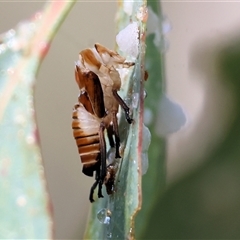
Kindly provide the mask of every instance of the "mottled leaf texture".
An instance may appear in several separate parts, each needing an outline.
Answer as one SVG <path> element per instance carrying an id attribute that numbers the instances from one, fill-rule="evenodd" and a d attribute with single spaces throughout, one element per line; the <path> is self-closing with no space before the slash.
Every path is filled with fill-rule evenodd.
<path id="1" fill-rule="evenodd" d="M 0 196 L 0 239 L 51 239 L 53 235 L 53 229 L 51 205 L 49 197 L 46 189 L 46 184 L 39 143 L 33 103 L 34 97 L 33 87 L 37 71 L 42 60 L 47 51 L 51 41 L 58 28 L 70 9 L 74 2 L 50 2 L 45 5 L 43 10 L 35 14 L 31 19 L 21 22 L 14 28 L 0 35 Z"/>

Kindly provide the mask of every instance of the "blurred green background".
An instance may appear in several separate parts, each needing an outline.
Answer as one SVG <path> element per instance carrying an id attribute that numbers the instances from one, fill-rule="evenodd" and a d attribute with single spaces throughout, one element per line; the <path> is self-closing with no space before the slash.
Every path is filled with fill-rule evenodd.
<path id="1" fill-rule="evenodd" d="M 172 24 L 172 31 L 165 35 L 169 47 L 166 51 L 166 87 L 168 95 L 175 101 L 181 104 L 188 118 L 186 126 L 178 132 L 171 135 L 167 138 L 167 191 L 154 208 L 150 220 L 146 219 L 148 230 L 145 238 L 179 239 L 208 238 L 236 239 L 240 238 L 240 187 L 240 166 L 239 162 L 240 152 L 240 113 L 238 109 L 240 84 L 240 37 L 238 33 L 240 28 L 239 3 L 227 2 L 221 3 L 216 1 L 202 3 L 198 2 L 173 2 L 163 1 L 162 10 Z M 109 2 L 79 2 L 75 5 L 56 36 L 39 72 L 36 90 L 36 107 L 46 174 L 48 186 L 54 207 L 56 239 L 80 239 L 83 233 L 90 204 L 87 196 L 93 179 L 85 177 L 81 172 L 81 166 L 71 129 L 71 117 L 72 107 L 77 99 L 78 92 L 74 79 L 74 62 L 78 57 L 78 51 L 99 42 L 110 48 L 114 48 L 115 40 L 115 28 L 114 21 L 117 5 L 115 1 Z M 44 2 L 9 2 L 0 2 L 0 32 L 6 31 L 42 8 Z M 149 99 L 152 94 L 148 93 Z"/>

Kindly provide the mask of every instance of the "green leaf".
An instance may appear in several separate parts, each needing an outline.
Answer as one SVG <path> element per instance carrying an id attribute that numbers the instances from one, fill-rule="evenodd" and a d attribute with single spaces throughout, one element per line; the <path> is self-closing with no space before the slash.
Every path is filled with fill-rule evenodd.
<path id="1" fill-rule="evenodd" d="M 35 118 L 33 88 L 37 71 L 42 60 L 48 49 L 50 42 L 64 18 L 70 9 L 74 2 L 49 2 L 42 11 L 36 14 L 29 20 L 19 23 L 17 27 L 8 31 L 0 36 L 0 141 L 0 191 L 1 195 L 0 202 L 0 239 L 47 239 L 52 238 L 53 234 L 52 212 L 50 200 L 46 188 L 46 182 L 42 162 L 37 129 Z"/>
<path id="2" fill-rule="evenodd" d="M 122 151 L 122 158 L 118 164 L 118 170 L 115 182 L 115 192 L 109 196 L 104 192 L 104 199 L 99 199 L 92 204 L 92 209 L 89 221 L 84 238 L 87 239 L 135 239 L 134 226 L 135 217 L 141 206 L 141 183 L 143 140 L 143 108 L 144 90 L 143 92 L 144 72 L 145 42 L 146 26 L 146 1 L 136 1 L 132 2 L 126 1 L 120 1 L 117 16 L 117 27 L 119 32 L 132 23 L 137 25 L 139 33 L 134 40 L 134 33 L 128 32 L 133 37 L 129 41 L 138 41 L 138 48 L 139 54 L 137 57 L 133 71 L 129 71 L 123 81 L 121 95 L 126 101 L 128 105 L 132 107 L 132 116 L 135 122 L 129 125 L 126 121 L 122 113 L 121 114 L 119 126 Z M 145 146 L 149 146 L 150 137 L 148 135 L 145 142 Z M 110 216 L 110 222 L 106 224 L 100 223 L 109 220 Z M 145 128 L 145 134 L 149 133 Z M 143 152 L 145 153 L 147 147 L 145 147 Z M 125 37 L 128 37 L 125 31 Z M 131 59 L 126 59 L 130 61 Z"/>
<path id="3" fill-rule="evenodd" d="M 151 143 L 148 151 L 149 165 L 148 171 L 143 177 L 142 185 L 143 191 L 143 201 L 142 208 L 136 219 L 137 239 L 141 238 L 141 237 L 144 232 L 148 232 L 147 223 L 150 219 L 151 213 L 155 203 L 158 201 L 158 197 L 162 194 L 165 188 L 166 168 L 165 170 L 166 148 L 165 139 L 157 134 L 157 121 L 159 105 L 165 90 L 164 62 L 162 44 L 163 46 L 162 23 L 162 15 L 159 1 L 148 1 L 148 8 L 149 12 L 148 23 L 148 30 L 151 29 L 153 33 L 147 35 L 146 42 L 147 47 L 146 50 L 146 69 L 149 75 L 145 85 L 147 96 L 144 102 L 145 109 L 144 109 L 146 118 L 145 119 L 147 126 L 148 126 L 152 136 Z"/>

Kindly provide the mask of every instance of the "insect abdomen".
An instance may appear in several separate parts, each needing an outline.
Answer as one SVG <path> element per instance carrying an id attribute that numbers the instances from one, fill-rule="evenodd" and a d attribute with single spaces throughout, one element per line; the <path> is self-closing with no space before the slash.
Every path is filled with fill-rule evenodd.
<path id="1" fill-rule="evenodd" d="M 73 122 L 72 120 L 73 135 L 76 141 L 77 146 L 81 161 L 83 164 L 83 173 L 89 176 L 93 176 L 93 171 L 95 171 L 97 163 L 100 158 L 100 151 L 99 128 L 99 124 L 97 120 L 93 115 L 88 113 L 86 109 L 81 104 L 76 104 L 73 113 Z"/>

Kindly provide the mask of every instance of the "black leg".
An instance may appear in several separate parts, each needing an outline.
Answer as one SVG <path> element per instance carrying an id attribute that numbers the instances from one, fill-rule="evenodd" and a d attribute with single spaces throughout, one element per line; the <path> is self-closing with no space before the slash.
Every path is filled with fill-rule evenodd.
<path id="1" fill-rule="evenodd" d="M 102 193 L 102 186 L 103 184 L 101 180 L 100 180 L 98 184 L 98 198 L 103 198 L 104 197 Z"/>
<path id="2" fill-rule="evenodd" d="M 110 146 L 111 146 L 112 149 L 115 145 L 113 138 L 113 133 L 114 135 L 113 130 L 113 125 L 110 125 L 107 129 L 107 133 L 109 141 Z"/>
<path id="3" fill-rule="evenodd" d="M 100 177 L 101 185 L 103 184 L 106 174 L 106 144 L 104 136 L 104 133 L 105 125 L 103 121 L 100 125 L 99 133 L 100 145 L 101 162 L 100 163 Z"/>
<path id="4" fill-rule="evenodd" d="M 120 145 L 120 139 L 119 135 L 118 124 L 117 120 L 116 113 L 112 113 L 112 117 L 113 127 L 115 138 L 116 148 L 116 152 L 115 157 L 117 158 L 121 158 L 119 151 Z"/>
<path id="5" fill-rule="evenodd" d="M 95 177 L 95 181 L 90 190 L 90 193 L 89 198 L 90 202 L 94 202 L 94 197 L 93 199 L 94 191 L 98 185 L 98 198 L 102 198 L 104 197 L 102 193 L 102 187 L 106 174 L 106 149 L 105 140 L 103 137 L 103 144 L 101 141 L 101 133 L 100 135 L 100 147 L 101 145 L 100 154 L 100 158 L 96 170 L 95 168 L 96 172 Z M 103 131 L 102 134 L 103 136 Z M 104 150 L 105 148 L 105 152 Z"/>
<path id="6" fill-rule="evenodd" d="M 93 199 L 94 191 L 96 188 L 98 184 L 99 186 L 100 176 L 100 166 L 99 162 L 96 169 L 95 180 L 95 181 L 90 190 L 90 193 L 89 198 L 90 202 L 94 202 L 94 197 Z"/>
<path id="7" fill-rule="evenodd" d="M 103 123 L 100 124 L 99 134 L 100 152 L 100 162 L 99 166 L 96 170 L 96 174 L 95 178 L 96 180 L 92 186 L 90 190 L 90 193 L 89 198 L 90 202 L 94 202 L 93 195 L 95 190 L 98 184 L 98 196 L 99 198 L 103 198 L 102 190 L 102 186 L 106 175 L 106 145 L 104 135 L 105 124 Z"/>
<path id="8" fill-rule="evenodd" d="M 118 94 L 116 90 L 113 90 L 113 95 L 118 102 L 125 112 L 125 115 L 126 119 L 130 125 L 133 121 L 134 120 L 130 118 L 129 113 L 129 108 L 123 100 Z"/>
<path id="9" fill-rule="evenodd" d="M 90 202 L 94 202 L 93 196 L 94 192 L 94 191 L 96 188 L 99 182 L 97 179 L 92 186 L 90 190 L 90 193 L 89 198 Z"/>

